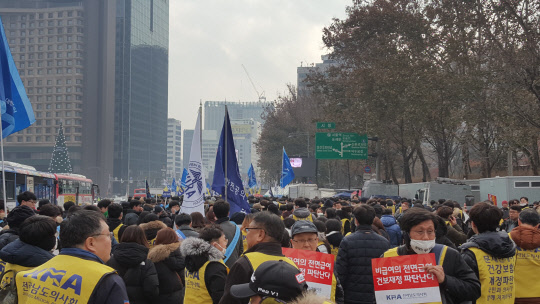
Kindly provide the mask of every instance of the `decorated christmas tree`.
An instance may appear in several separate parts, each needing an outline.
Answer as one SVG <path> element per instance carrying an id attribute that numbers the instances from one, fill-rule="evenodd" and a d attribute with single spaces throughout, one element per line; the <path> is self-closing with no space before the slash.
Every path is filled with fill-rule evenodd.
<path id="1" fill-rule="evenodd" d="M 62 123 L 60 125 L 53 152 L 48 171 L 52 173 L 72 173 L 72 168 L 69 157 L 64 135 Z"/>

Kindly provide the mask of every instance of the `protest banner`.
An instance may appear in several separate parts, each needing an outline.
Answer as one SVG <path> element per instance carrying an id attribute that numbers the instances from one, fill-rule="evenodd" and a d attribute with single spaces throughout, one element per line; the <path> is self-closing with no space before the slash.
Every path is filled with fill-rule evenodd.
<path id="1" fill-rule="evenodd" d="M 332 280 L 334 268 L 334 256 L 331 254 L 327 254 L 318 252 L 288 248 L 282 248 L 283 254 L 294 262 L 304 274 L 308 286 L 308 290 L 314 290 L 319 295 L 328 299 L 331 299 L 332 287 Z"/>
<path id="2" fill-rule="evenodd" d="M 372 266 L 373 278 L 376 301 L 379 304 L 389 303 L 396 304 L 424 303 L 441 302 L 441 298 L 439 288 L 439 284 L 435 276 L 424 271 L 424 266 L 429 265 L 436 265 L 435 254 L 431 253 L 428 254 L 418 254 L 372 259 Z"/>

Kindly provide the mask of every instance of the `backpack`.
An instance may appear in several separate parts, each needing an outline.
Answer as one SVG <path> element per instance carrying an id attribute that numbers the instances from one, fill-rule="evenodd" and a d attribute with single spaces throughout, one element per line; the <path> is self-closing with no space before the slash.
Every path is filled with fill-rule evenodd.
<path id="1" fill-rule="evenodd" d="M 6 270 L 0 277 L 0 282 L 1 282 L 5 275 L 10 272 L 13 272 L 14 274 L 13 280 L 10 283 L 0 290 L 0 303 L 7 304 L 17 304 L 18 302 L 17 293 L 17 289 L 16 285 L 15 280 L 17 273 L 16 271 L 10 270 Z"/>

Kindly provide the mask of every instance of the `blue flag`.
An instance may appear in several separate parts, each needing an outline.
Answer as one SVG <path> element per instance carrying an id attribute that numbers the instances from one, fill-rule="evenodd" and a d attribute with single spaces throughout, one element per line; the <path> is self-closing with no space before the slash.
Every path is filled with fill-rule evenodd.
<path id="1" fill-rule="evenodd" d="M 34 112 L 27 96 L 22 82 L 10 51 L 1 19 L 0 20 L 0 32 L 1 36 L 0 47 L 0 101 L 2 128 L 2 139 L 11 134 L 19 131 L 28 127 L 35 122 Z"/>
<path id="2" fill-rule="evenodd" d="M 147 180 L 145 180 L 146 193 L 146 197 L 149 198 L 151 198 L 151 195 L 149 186 Z"/>
<path id="3" fill-rule="evenodd" d="M 283 188 L 295 179 L 295 175 L 289 159 L 284 148 L 283 149 L 282 169 L 280 183 L 280 187 Z"/>
<path id="4" fill-rule="evenodd" d="M 184 187 L 186 186 L 186 181 L 189 173 L 188 172 L 186 168 L 185 169 L 184 167 L 183 172 L 181 180 L 181 186 Z"/>
<path id="5" fill-rule="evenodd" d="M 250 209 L 244 189 L 239 171 L 236 155 L 228 111 L 226 107 L 225 112 L 225 118 L 219 142 L 214 171 L 212 190 L 222 195 L 230 205 L 230 213 L 231 215 L 237 212 L 242 212 L 249 213 Z M 225 197 L 225 189 L 227 193 Z"/>
<path id="6" fill-rule="evenodd" d="M 251 188 L 255 187 L 257 184 L 255 172 L 252 163 L 248 171 L 248 178 L 249 176 L 248 186 Z"/>
<path id="7" fill-rule="evenodd" d="M 177 187 L 176 182 L 174 176 L 173 178 L 170 191 L 176 195 L 177 191 Z"/>

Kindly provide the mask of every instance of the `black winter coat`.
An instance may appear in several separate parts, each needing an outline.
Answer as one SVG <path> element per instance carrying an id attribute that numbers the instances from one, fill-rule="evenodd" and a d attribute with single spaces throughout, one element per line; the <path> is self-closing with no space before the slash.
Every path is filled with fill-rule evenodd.
<path id="1" fill-rule="evenodd" d="M 107 263 L 107 265 L 117 270 L 119 275 L 124 281 L 127 291 L 130 303 L 138 303 L 143 304 L 148 303 L 152 303 L 159 294 L 159 284 L 157 272 L 153 262 L 147 258 L 148 252 L 148 248 L 136 243 L 120 243 Z"/>
<path id="2" fill-rule="evenodd" d="M 447 246 L 448 247 L 443 262 L 443 268 L 445 275 L 445 281 L 439 285 L 441 296 L 445 304 L 469 303 L 479 297 L 481 292 L 479 280 L 472 270 L 465 262 L 458 251 Z M 403 245 L 397 248 L 398 255 L 417 254 L 406 246 L 407 245 Z"/>
<path id="3" fill-rule="evenodd" d="M 367 303 L 371 304 L 376 302 L 375 301 L 372 272 L 371 259 L 378 258 L 391 247 L 389 241 L 372 230 L 370 225 L 359 225 L 354 233 L 343 238 L 339 250 L 335 266 L 337 275 L 343 287 L 345 303 Z"/>
<path id="4" fill-rule="evenodd" d="M 18 239 L 19 237 L 18 233 L 18 229 L 8 229 L 0 232 L 0 250 L 7 245 L 12 242 Z"/>
<path id="5" fill-rule="evenodd" d="M 4 247 L 0 252 L 0 259 L 7 263 L 14 264 L 25 267 L 35 267 L 39 266 L 43 264 L 55 256 L 52 253 L 36 246 L 25 243 L 18 239 L 17 239 Z"/>
<path id="6" fill-rule="evenodd" d="M 181 278 L 183 278 L 185 265 L 184 259 L 180 252 L 180 242 L 164 245 L 157 245 L 150 250 L 148 257 L 155 265 L 159 281 L 159 297 L 152 302 L 165 304 L 170 303 L 183 303 L 183 289 L 184 287 Z"/>

